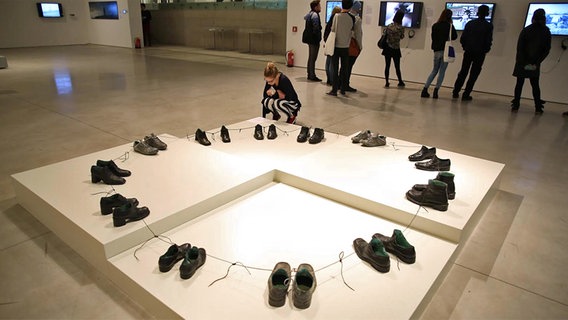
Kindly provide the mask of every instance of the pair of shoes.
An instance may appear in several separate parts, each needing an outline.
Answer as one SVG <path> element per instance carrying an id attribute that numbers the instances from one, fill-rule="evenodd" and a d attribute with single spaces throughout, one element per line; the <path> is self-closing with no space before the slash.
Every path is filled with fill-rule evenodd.
<path id="1" fill-rule="evenodd" d="M 301 309 L 307 309 L 311 304 L 312 295 L 315 290 L 317 283 L 314 270 L 310 264 L 302 263 L 298 267 L 294 278 L 292 291 L 293 303 L 296 308 Z M 269 305 L 275 307 L 280 307 L 284 305 L 290 282 L 292 278 L 290 265 L 286 262 L 278 262 L 275 266 L 268 280 Z"/>
<path id="2" fill-rule="evenodd" d="M 452 98 L 456 99 L 459 98 L 459 92 L 453 91 L 452 96 Z"/>
<path id="3" fill-rule="evenodd" d="M 254 131 L 253 137 L 257 140 L 263 140 L 264 138 L 263 129 L 261 125 L 257 124 Z M 276 127 L 273 123 L 269 127 L 267 137 L 270 140 L 276 139 L 277 136 Z"/>
<path id="4" fill-rule="evenodd" d="M 323 141 L 324 139 L 324 130 L 320 128 L 315 128 L 313 134 L 308 140 L 309 144 L 317 144 Z"/>
<path id="5" fill-rule="evenodd" d="M 449 171 L 450 169 L 451 163 L 450 159 L 441 159 L 436 156 L 436 155 L 432 155 L 434 156 L 428 161 L 420 162 L 415 163 L 415 167 L 418 169 L 428 171 Z"/>
<path id="6" fill-rule="evenodd" d="M 416 259 L 416 254 L 415 249 L 405 238 L 402 232 L 398 229 L 394 229 L 392 236 L 390 237 L 385 236 L 380 233 L 374 233 L 373 238 L 379 239 L 383 244 L 386 251 L 393 254 L 398 258 L 404 262 L 409 264 L 413 264 Z"/>
<path id="7" fill-rule="evenodd" d="M 423 88 L 421 93 L 421 97 L 424 98 L 428 98 L 430 97 L 430 93 L 429 95 L 427 88 Z"/>
<path id="8" fill-rule="evenodd" d="M 134 151 L 144 155 L 155 155 L 160 151 L 156 148 L 149 145 L 146 141 L 142 140 L 138 140 L 134 141 L 133 146 Z"/>
<path id="9" fill-rule="evenodd" d="M 400 88 L 401 88 L 405 87 L 405 83 L 403 81 L 399 81 L 398 85 L 396 86 Z"/>
<path id="10" fill-rule="evenodd" d="M 438 180 L 430 179 L 425 189 L 419 190 L 414 189 L 409 190 L 406 194 L 406 198 L 412 202 L 419 205 L 433 208 L 440 211 L 447 211 L 448 207 L 448 186 L 445 182 Z"/>
<path id="11" fill-rule="evenodd" d="M 371 131 L 369 130 L 363 130 L 358 133 L 358 134 L 351 138 L 353 144 L 354 143 L 360 143 L 365 140 L 369 139 L 373 135 Z"/>
<path id="12" fill-rule="evenodd" d="M 199 248 L 195 246 L 191 246 L 189 243 L 185 243 L 179 246 L 175 244 L 171 245 L 163 255 L 159 257 L 158 263 L 160 272 L 169 272 L 177 262 L 183 259 L 179 269 L 181 279 L 190 279 L 195 273 L 206 261 L 206 252 L 204 248 Z"/>
<path id="13" fill-rule="evenodd" d="M 195 140 L 202 145 L 207 146 L 211 145 L 211 143 L 208 139 L 205 132 L 202 130 L 198 128 L 196 131 L 195 136 Z"/>
<path id="14" fill-rule="evenodd" d="M 137 203 L 135 204 L 129 201 L 127 201 L 124 205 L 117 207 L 113 208 L 113 223 L 114 227 L 124 226 L 126 223 L 140 220 L 146 218 L 150 214 L 150 210 L 146 206 L 139 208 L 137 207 Z"/>
<path id="15" fill-rule="evenodd" d="M 348 86 L 344 91 L 349 92 L 357 92 L 357 89 L 356 89 L 352 87 Z"/>
<path id="16" fill-rule="evenodd" d="M 453 173 L 447 172 L 439 172 L 434 180 L 442 181 L 443 182 L 447 184 L 447 191 L 448 199 L 451 200 L 455 199 L 455 184 L 454 179 L 455 175 Z M 428 186 L 427 184 L 415 184 L 412 188 L 412 189 L 417 191 L 421 191 L 425 190 Z"/>
<path id="17" fill-rule="evenodd" d="M 321 79 L 316 76 L 314 77 L 308 77 L 307 79 L 310 81 L 318 82 L 322 82 L 322 79 Z"/>
<path id="18" fill-rule="evenodd" d="M 378 134 L 373 134 L 370 138 L 360 141 L 362 142 L 361 146 L 366 147 L 373 147 L 382 146 L 386 145 L 386 137 L 382 135 Z"/>
<path id="19" fill-rule="evenodd" d="M 439 88 L 434 88 L 433 95 L 433 99 L 437 99 L 439 98 L 438 94 L 439 90 Z"/>
<path id="20" fill-rule="evenodd" d="M 107 215 L 113 213 L 114 208 L 122 206 L 129 202 L 134 206 L 137 206 L 139 203 L 136 198 L 127 198 L 118 193 L 111 196 L 105 197 L 100 197 L 100 210 L 102 215 Z"/>
<path id="21" fill-rule="evenodd" d="M 222 141 L 223 143 L 227 143 L 231 142 L 228 129 L 223 125 L 221 128 L 220 132 Z"/>
<path id="22" fill-rule="evenodd" d="M 408 157 L 409 161 L 420 161 L 428 159 L 432 159 L 436 154 L 436 149 L 435 147 L 431 148 L 427 148 L 427 147 L 423 145 L 420 150 L 409 156 Z"/>
<path id="23" fill-rule="evenodd" d="M 472 96 L 468 94 L 466 95 L 467 94 L 463 94 L 461 100 L 464 101 L 469 101 L 473 100 Z"/>
<path id="24" fill-rule="evenodd" d="M 353 245 L 355 252 L 360 259 L 370 264 L 373 268 L 382 273 L 389 272 L 390 268 L 390 256 L 386 253 L 384 243 L 378 238 L 372 237 L 371 241 L 368 244 L 363 238 L 357 238 L 353 241 Z"/>
<path id="25" fill-rule="evenodd" d="M 119 168 L 114 162 L 113 160 L 107 161 L 97 160 L 96 165 L 91 166 L 91 182 L 96 183 L 102 180 L 105 184 L 112 185 L 120 185 L 125 183 L 127 181 L 122 177 L 127 177 L 131 175 L 130 171 Z"/>
<path id="26" fill-rule="evenodd" d="M 167 149 L 167 144 L 165 143 L 161 140 L 153 133 L 152 133 L 149 135 L 145 136 L 143 140 L 146 144 L 159 150 L 162 151 Z"/>
<path id="27" fill-rule="evenodd" d="M 332 96 L 337 96 L 337 91 L 333 90 L 330 91 L 325 94 Z"/>

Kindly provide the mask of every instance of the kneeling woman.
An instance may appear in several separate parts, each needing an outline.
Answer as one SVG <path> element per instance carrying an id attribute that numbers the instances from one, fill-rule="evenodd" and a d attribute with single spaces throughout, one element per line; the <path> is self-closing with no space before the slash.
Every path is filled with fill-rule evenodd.
<path id="1" fill-rule="evenodd" d="M 289 78 L 278 70 L 273 62 L 269 62 L 264 70 L 264 77 L 266 82 L 263 93 L 262 107 L 263 105 L 262 114 L 264 118 L 270 113 L 272 113 L 272 120 L 279 120 L 283 113 L 287 118 L 286 123 L 294 123 L 299 111 L 301 107 L 301 104 Z"/>

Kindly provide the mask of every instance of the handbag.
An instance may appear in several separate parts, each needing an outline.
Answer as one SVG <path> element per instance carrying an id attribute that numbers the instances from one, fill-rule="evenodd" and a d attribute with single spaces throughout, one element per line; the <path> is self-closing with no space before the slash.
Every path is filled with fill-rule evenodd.
<path id="1" fill-rule="evenodd" d="M 449 36 L 448 41 L 446 41 L 444 46 L 443 61 L 449 63 L 453 63 L 455 60 L 456 56 L 455 49 L 454 47 L 451 39 L 452 25 L 450 25 L 449 32 Z"/>
<path id="2" fill-rule="evenodd" d="M 336 24 L 337 14 L 333 19 L 331 31 L 328 36 L 327 40 L 325 42 L 324 54 L 328 56 L 333 56 L 334 54 L 335 45 L 336 37 Z"/>
<path id="3" fill-rule="evenodd" d="M 349 55 L 349 56 L 353 57 L 357 57 L 360 53 L 360 50 L 356 40 L 352 37 L 350 41 L 349 50 L 348 49 Z"/>
<path id="4" fill-rule="evenodd" d="M 381 37 L 378 41 L 377 46 L 381 49 L 385 49 L 387 45 L 387 38 L 386 33 L 383 33 Z"/>

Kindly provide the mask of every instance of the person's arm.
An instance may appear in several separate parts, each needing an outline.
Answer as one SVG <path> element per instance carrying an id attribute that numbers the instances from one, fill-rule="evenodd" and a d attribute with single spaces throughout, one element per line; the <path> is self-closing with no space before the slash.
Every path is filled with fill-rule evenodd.
<path id="1" fill-rule="evenodd" d="M 354 28 L 354 37 L 358 45 L 360 52 L 363 48 L 362 43 L 362 20 L 358 17 L 357 16 Z"/>
<path id="2" fill-rule="evenodd" d="M 493 25 L 491 24 L 489 24 L 490 28 L 486 38 L 485 49 L 485 51 L 483 52 L 488 53 L 491 49 L 492 45 L 493 33 Z"/>
<path id="3" fill-rule="evenodd" d="M 545 41 L 545 45 L 543 49 L 543 54 L 539 60 L 539 64 L 543 62 L 549 54 L 551 47 L 551 34 L 549 29 L 547 29 L 546 32 Z"/>

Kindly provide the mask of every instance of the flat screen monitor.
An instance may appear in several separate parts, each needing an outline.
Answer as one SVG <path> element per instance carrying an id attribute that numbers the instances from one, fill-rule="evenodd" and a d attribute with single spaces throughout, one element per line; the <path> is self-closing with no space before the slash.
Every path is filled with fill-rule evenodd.
<path id="1" fill-rule="evenodd" d="M 326 6 L 325 17 L 326 15 L 325 23 L 327 23 L 331 17 L 332 12 L 335 7 L 337 6 L 340 8 L 342 8 L 342 1 L 328 1 L 326 2 Z M 361 9 L 359 13 L 359 15 L 362 19 L 363 7 L 363 1 L 359 1 L 361 4 Z"/>
<path id="2" fill-rule="evenodd" d="M 546 13 L 546 24 L 550 30 L 552 35 L 561 36 L 568 36 L 568 1 L 563 3 L 530 3 L 528 7 L 527 14 L 525 21 L 525 26 L 529 26 L 532 22 L 532 18 L 534 11 L 540 8 L 544 9 Z"/>
<path id="3" fill-rule="evenodd" d="M 118 10 L 118 5 L 116 1 L 105 1 L 103 2 L 89 2 L 89 6 L 90 14 L 91 19 L 119 19 Z"/>
<path id="4" fill-rule="evenodd" d="M 446 8 L 452 10 L 452 17 L 454 28 L 459 31 L 463 31 L 467 22 L 478 18 L 477 13 L 478 9 L 481 5 L 485 5 L 489 7 L 489 14 L 486 18 L 487 22 L 492 22 L 493 20 L 495 5 L 495 3 L 476 3 L 454 2 L 446 2 Z"/>
<path id="5" fill-rule="evenodd" d="M 60 3 L 58 3 L 40 2 L 42 3 L 36 3 L 39 17 L 46 18 L 59 18 L 63 17 L 63 13 L 62 6 Z"/>
<path id="6" fill-rule="evenodd" d="M 398 10 L 402 10 L 406 13 L 403 18 L 402 24 L 404 27 L 415 28 L 420 28 L 421 23 L 423 3 L 421 2 L 410 2 L 388 1 L 380 1 L 379 22 L 379 26 L 388 26 L 393 20 L 395 14 Z"/>

